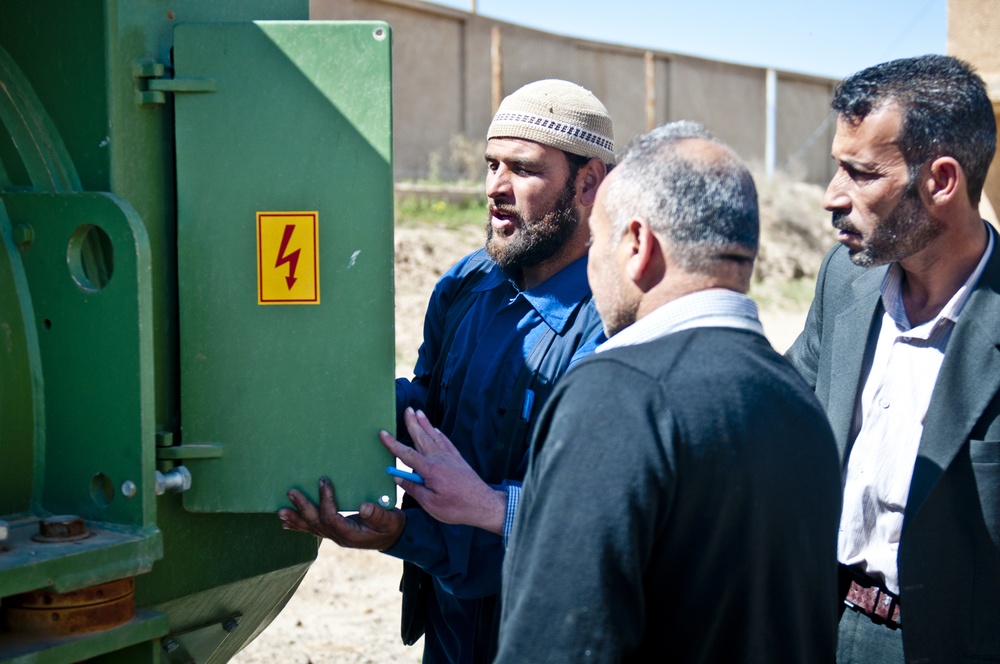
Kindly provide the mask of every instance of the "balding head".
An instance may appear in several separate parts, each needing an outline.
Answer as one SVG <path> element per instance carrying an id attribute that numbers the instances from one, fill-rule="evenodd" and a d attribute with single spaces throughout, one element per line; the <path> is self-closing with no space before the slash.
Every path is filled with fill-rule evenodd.
<path id="1" fill-rule="evenodd" d="M 750 173 L 738 156 L 727 146 L 713 138 L 701 124 L 683 121 L 667 124 L 640 137 L 623 156 L 612 181 L 607 182 L 606 209 L 614 236 L 623 233 L 630 217 L 646 218 L 651 228 L 666 240 L 669 252 L 678 266 L 691 273 L 712 274 L 734 261 L 751 265 L 758 249 L 759 221 L 756 190 Z"/>
<path id="2" fill-rule="evenodd" d="M 590 220 L 591 242 L 588 275 L 595 302 L 609 337 L 666 303 L 695 291 L 716 288 L 747 292 L 758 242 L 758 216 L 756 191 L 749 171 L 733 151 L 710 136 L 703 126 L 689 122 L 670 123 L 639 138 L 601 185 Z"/>

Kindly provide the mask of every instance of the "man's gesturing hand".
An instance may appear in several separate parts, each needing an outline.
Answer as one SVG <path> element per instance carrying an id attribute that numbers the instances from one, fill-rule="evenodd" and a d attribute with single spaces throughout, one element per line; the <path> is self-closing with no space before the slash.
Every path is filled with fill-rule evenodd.
<path id="1" fill-rule="evenodd" d="M 395 482 L 417 501 L 433 517 L 445 523 L 472 525 L 501 535 L 506 511 L 506 494 L 486 484 L 467 463 L 449 439 L 432 425 L 423 412 L 407 408 L 404 414 L 404 421 L 414 443 L 413 449 L 401 443 L 385 430 L 381 431 L 379 437 L 384 446 L 405 464 L 422 476 L 424 480 L 423 486 L 401 478 L 395 478 Z"/>
<path id="2" fill-rule="evenodd" d="M 344 516 L 338 513 L 332 483 L 325 477 L 319 481 L 319 505 L 314 504 L 299 491 L 292 489 L 287 494 L 295 509 L 281 509 L 278 513 L 285 529 L 307 532 L 329 539 L 346 548 L 387 550 L 398 541 L 405 525 L 406 517 L 400 509 L 386 510 L 371 503 L 362 503 L 356 515 Z"/>

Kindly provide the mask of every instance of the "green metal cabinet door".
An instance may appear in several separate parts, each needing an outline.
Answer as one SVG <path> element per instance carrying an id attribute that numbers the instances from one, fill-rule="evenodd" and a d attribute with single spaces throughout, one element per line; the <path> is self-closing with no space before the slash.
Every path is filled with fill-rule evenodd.
<path id="1" fill-rule="evenodd" d="M 181 445 L 160 450 L 160 458 L 175 459 L 188 467 L 193 481 L 183 500 L 186 510 L 208 512 L 270 512 L 288 504 L 285 491 L 294 485 L 315 498 L 318 477 L 332 477 L 341 509 L 355 509 L 361 501 L 395 501 L 395 487 L 383 471 L 392 459 L 376 439 L 379 428 L 394 429 L 393 276 L 391 126 L 391 57 L 388 25 L 374 22 L 258 22 L 223 24 L 182 24 L 175 27 L 173 81 L 176 134 L 179 305 L 181 342 Z"/>

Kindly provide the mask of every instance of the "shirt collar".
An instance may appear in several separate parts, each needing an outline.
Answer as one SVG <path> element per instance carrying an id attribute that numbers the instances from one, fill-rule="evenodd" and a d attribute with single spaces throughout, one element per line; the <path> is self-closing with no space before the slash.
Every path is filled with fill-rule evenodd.
<path id="1" fill-rule="evenodd" d="M 763 330 L 759 321 L 756 303 L 746 295 L 725 289 L 709 289 L 689 294 L 660 306 L 652 312 L 616 334 L 598 348 L 596 352 L 602 352 L 612 348 L 635 345 L 648 342 L 660 337 L 688 329 L 707 327 L 723 327 L 746 330 L 763 335 Z"/>
<path id="2" fill-rule="evenodd" d="M 981 276 L 990 257 L 994 246 L 993 232 L 988 232 L 988 243 L 981 258 L 974 271 L 950 299 L 935 318 L 919 327 L 932 329 L 939 320 L 945 319 L 956 322 L 975 285 Z M 910 330 L 911 326 L 905 311 L 902 299 L 902 286 L 903 270 L 897 261 L 890 265 L 883 279 L 880 288 L 882 302 L 886 312 L 901 330 L 906 331 Z"/>
<path id="3" fill-rule="evenodd" d="M 542 283 L 528 290 L 523 291 L 518 288 L 514 279 L 504 270 L 495 264 L 491 272 L 476 285 L 474 291 L 487 291 L 502 285 L 507 282 L 516 294 L 512 299 L 521 296 L 535 309 L 545 322 L 550 327 L 558 334 L 562 333 L 578 303 L 591 293 L 587 279 L 587 256 L 584 255 L 552 276 Z"/>

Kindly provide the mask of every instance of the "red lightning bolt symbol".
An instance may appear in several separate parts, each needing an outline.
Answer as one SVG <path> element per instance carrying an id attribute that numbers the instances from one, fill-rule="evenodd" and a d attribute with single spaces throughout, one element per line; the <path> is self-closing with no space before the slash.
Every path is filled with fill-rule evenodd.
<path id="1" fill-rule="evenodd" d="M 295 274 L 299 257 L 301 250 L 297 249 L 289 254 L 285 254 L 290 240 L 295 228 L 295 224 L 288 224 L 285 227 L 281 244 L 275 265 L 275 269 L 288 262 L 289 266 L 289 273 L 285 280 L 289 290 L 290 290 L 296 281 Z"/>

